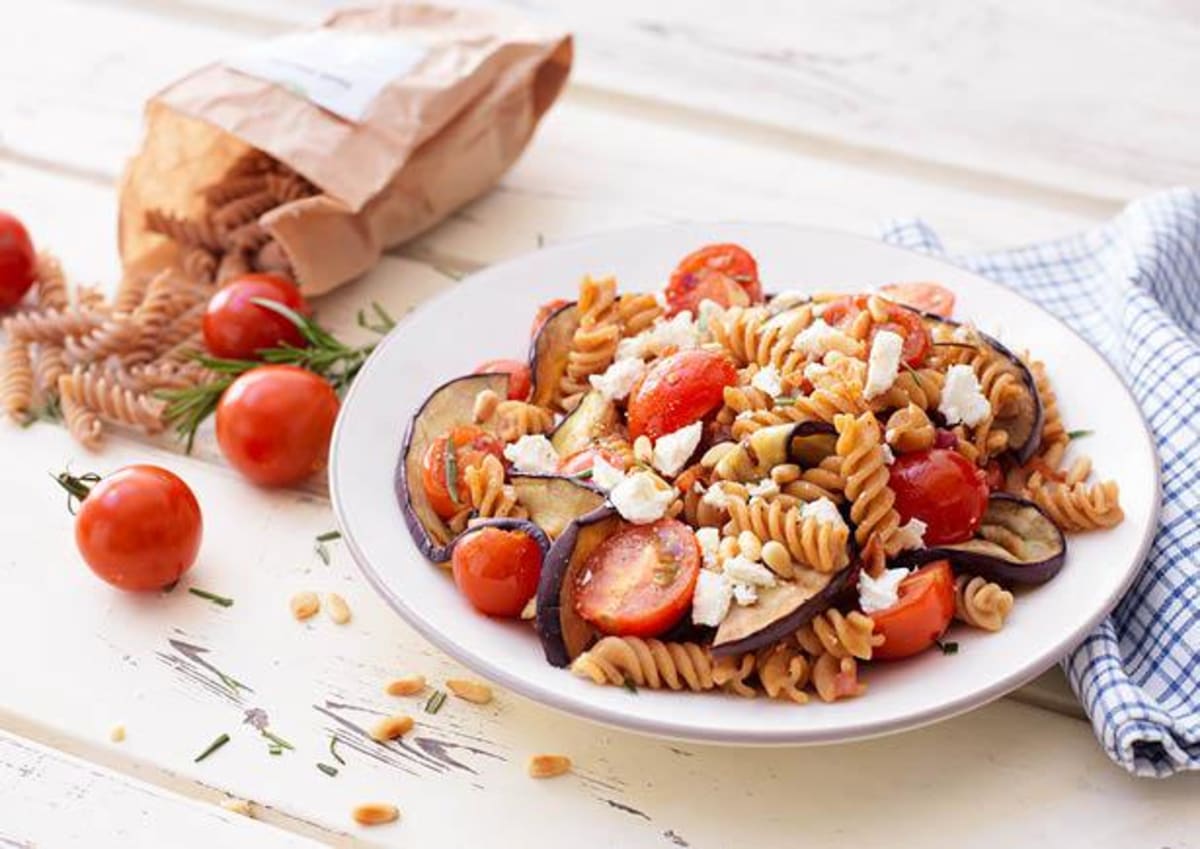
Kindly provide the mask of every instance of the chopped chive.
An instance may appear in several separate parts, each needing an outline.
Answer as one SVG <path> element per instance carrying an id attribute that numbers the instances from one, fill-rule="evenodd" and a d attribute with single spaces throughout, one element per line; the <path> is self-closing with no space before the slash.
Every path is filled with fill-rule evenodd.
<path id="1" fill-rule="evenodd" d="M 231 740 L 227 733 L 223 733 L 216 738 L 210 745 L 194 758 L 194 762 L 198 763 L 204 760 Z"/>
<path id="2" fill-rule="evenodd" d="M 937 639 L 936 644 L 944 655 L 952 655 L 957 654 L 960 645 L 954 641 L 946 641 L 946 642 Z"/>
<path id="3" fill-rule="evenodd" d="M 440 690 L 435 690 L 428 699 L 424 707 L 425 712 L 431 714 L 436 714 L 442 707 L 446 700 L 446 693 Z"/>
<path id="4" fill-rule="evenodd" d="M 1071 441 L 1092 435 L 1094 431 L 1090 430 L 1075 430 L 1068 432 L 1067 437 Z"/>
<path id="5" fill-rule="evenodd" d="M 634 681 L 627 675 L 624 675 L 622 682 L 622 686 L 630 692 L 637 695 L 638 690 Z"/>
<path id="6" fill-rule="evenodd" d="M 335 777 L 338 773 L 338 769 L 330 765 L 323 763 L 317 763 L 316 765 L 319 770 L 328 776 Z"/>
<path id="7" fill-rule="evenodd" d="M 327 542 L 337 540 L 341 538 L 341 532 L 337 530 L 333 530 L 317 535 L 316 541 L 321 542 Z"/>
<path id="8" fill-rule="evenodd" d="M 456 449 L 452 435 L 448 435 L 445 450 L 445 470 L 446 484 L 451 501 L 456 505 L 460 505 L 461 501 L 458 491 L 458 473 L 456 453 Z"/>
<path id="9" fill-rule="evenodd" d="M 270 730 L 263 728 L 260 733 L 267 739 L 276 746 L 279 747 L 290 750 L 294 750 L 294 746 L 285 740 L 271 732 Z"/>
<path id="10" fill-rule="evenodd" d="M 339 741 L 336 735 L 330 735 L 329 750 L 332 757 L 340 764 L 345 765 L 346 761 L 339 754 L 336 749 L 337 744 Z"/>
<path id="11" fill-rule="evenodd" d="M 189 593 L 212 602 L 220 606 L 228 608 L 234 604 L 234 600 L 196 587 L 187 588 Z"/>

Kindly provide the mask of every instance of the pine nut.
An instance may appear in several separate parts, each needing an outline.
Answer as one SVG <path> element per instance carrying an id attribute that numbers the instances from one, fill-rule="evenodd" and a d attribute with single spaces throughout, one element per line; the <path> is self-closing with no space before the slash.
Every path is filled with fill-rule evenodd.
<path id="1" fill-rule="evenodd" d="M 635 460 L 647 464 L 652 463 L 653 453 L 653 448 L 651 440 L 647 436 L 643 435 L 636 438 L 633 446 L 634 456 Z"/>
<path id="2" fill-rule="evenodd" d="M 236 798 L 230 798 L 222 801 L 221 806 L 224 810 L 247 817 L 253 818 L 254 814 L 251 802 L 247 800 Z"/>
<path id="3" fill-rule="evenodd" d="M 113 726 L 110 732 L 110 740 L 116 743 L 123 742 L 126 737 L 126 731 L 125 726 L 121 724 L 118 724 Z"/>
<path id="4" fill-rule="evenodd" d="M 356 823 L 366 826 L 374 826 L 386 824 L 396 821 L 399 817 L 399 811 L 396 806 L 384 803 L 365 803 L 353 808 L 352 816 Z"/>
<path id="5" fill-rule="evenodd" d="M 396 715 L 383 718 L 374 725 L 371 731 L 371 737 L 378 742 L 387 742 L 402 736 L 414 727 L 414 720 L 408 715 Z"/>
<path id="6" fill-rule="evenodd" d="M 782 464 L 772 468 L 771 473 L 771 478 L 776 484 L 783 485 L 799 479 L 801 476 L 801 470 L 799 466 L 795 464 Z"/>
<path id="7" fill-rule="evenodd" d="M 457 696 L 469 702 L 477 704 L 486 704 L 493 700 L 493 693 L 490 687 L 481 682 L 468 679 L 447 679 L 446 684 L 447 688 Z"/>
<path id="8" fill-rule="evenodd" d="M 776 540 L 770 540 L 762 545 L 761 557 L 764 563 L 779 576 L 787 578 L 792 577 L 794 571 L 790 553 L 784 545 Z"/>
<path id="9" fill-rule="evenodd" d="M 718 560 L 723 561 L 734 557 L 739 554 L 739 545 L 738 538 L 733 536 L 722 537 L 718 545 Z"/>
<path id="10" fill-rule="evenodd" d="M 540 779 L 558 777 L 571 771 L 572 763 L 570 758 L 562 755 L 541 754 L 532 756 L 529 761 L 528 768 L 528 773 L 531 777 Z"/>
<path id="11" fill-rule="evenodd" d="M 498 407 L 500 399 L 497 393 L 489 389 L 485 389 L 477 394 L 474 402 L 473 413 L 473 418 L 476 423 L 482 423 L 490 419 L 495 413 Z"/>
<path id="12" fill-rule="evenodd" d="M 737 536 L 737 542 L 739 550 L 742 556 L 752 561 L 758 561 L 762 553 L 762 543 L 752 531 L 748 530 L 744 530 Z"/>
<path id="13" fill-rule="evenodd" d="M 330 593 L 326 595 L 327 611 L 331 620 L 336 624 L 343 625 L 348 623 L 351 619 L 351 611 L 349 606 L 344 597 L 336 593 Z"/>
<path id="14" fill-rule="evenodd" d="M 1068 486 L 1073 486 L 1086 480 L 1092 472 L 1092 463 L 1090 457 L 1086 456 L 1082 456 L 1075 460 L 1067 472 L 1064 483 Z"/>
<path id="15" fill-rule="evenodd" d="M 716 444 L 709 448 L 702 457 L 700 462 L 703 467 L 711 469 L 716 466 L 725 455 L 736 447 L 736 443 L 728 441 Z"/>
<path id="16" fill-rule="evenodd" d="M 298 620 L 302 621 L 310 618 L 318 612 L 320 608 L 320 602 L 318 597 L 315 593 L 308 591 L 303 591 L 295 594 L 290 601 L 290 605 L 293 616 Z"/>
<path id="17" fill-rule="evenodd" d="M 386 691 L 389 695 L 396 696 L 409 696 L 418 694 L 424 690 L 426 686 L 426 679 L 420 675 L 414 675 L 396 679 L 388 683 Z"/>

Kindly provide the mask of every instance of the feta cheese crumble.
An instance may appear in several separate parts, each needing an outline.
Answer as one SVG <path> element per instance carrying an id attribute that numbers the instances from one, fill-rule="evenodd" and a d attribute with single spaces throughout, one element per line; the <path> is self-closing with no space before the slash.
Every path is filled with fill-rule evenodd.
<path id="1" fill-rule="evenodd" d="M 517 471 L 538 474 L 552 474 L 557 472 L 560 460 L 556 450 L 549 440 L 543 434 L 527 435 L 520 436 L 516 442 L 505 446 L 504 455 Z"/>
<path id="2" fill-rule="evenodd" d="M 603 374 L 589 376 L 589 381 L 592 387 L 598 391 L 608 400 L 620 400 L 626 398 L 635 384 L 644 374 L 646 370 L 645 364 L 641 359 L 635 358 L 614 361 Z"/>
<path id="3" fill-rule="evenodd" d="M 683 350 L 697 347 L 699 343 L 699 331 L 690 312 L 685 310 L 670 319 L 658 319 L 650 328 L 631 338 L 622 340 L 618 345 L 616 353 L 616 360 L 634 358 L 642 359 L 660 354 L 669 347 Z"/>
<path id="4" fill-rule="evenodd" d="M 874 578 L 865 571 L 860 572 L 858 582 L 859 604 L 863 612 L 868 614 L 888 609 L 898 603 L 898 586 L 908 574 L 910 570 L 901 568 L 899 569 L 885 569 L 878 578 Z"/>
<path id="5" fill-rule="evenodd" d="M 725 490 L 720 483 L 716 483 L 704 493 L 701 499 L 702 503 L 720 510 L 728 510 L 735 497 Z"/>
<path id="6" fill-rule="evenodd" d="M 715 568 L 718 564 L 718 555 L 720 539 L 720 534 L 717 528 L 711 527 L 703 527 L 696 530 L 695 534 L 701 553 L 704 566 L 710 568 Z"/>
<path id="7" fill-rule="evenodd" d="M 769 365 L 758 370 L 751 380 L 751 386 L 774 398 L 778 397 L 783 391 L 781 374 L 774 365 Z"/>
<path id="8" fill-rule="evenodd" d="M 773 587 L 776 582 L 774 573 L 767 567 L 740 554 L 726 560 L 723 569 L 724 575 L 736 584 L 744 584 L 759 587 Z"/>
<path id="9" fill-rule="evenodd" d="M 654 467 L 667 476 L 674 476 L 680 471 L 695 451 L 701 438 L 703 425 L 701 421 L 697 421 L 671 433 L 663 435 L 654 442 L 652 460 Z"/>
<path id="10" fill-rule="evenodd" d="M 845 522 L 836 505 L 829 499 L 824 497 L 805 503 L 801 508 L 801 519 L 813 519 L 821 523 L 828 524 L 838 527 L 846 527 Z"/>
<path id="11" fill-rule="evenodd" d="M 674 498 L 673 488 L 659 488 L 657 479 L 652 474 L 643 471 L 632 474 L 626 477 L 612 489 L 608 498 L 622 517 L 635 524 L 648 524 L 663 517 Z"/>
<path id="12" fill-rule="evenodd" d="M 793 349 L 817 358 L 822 357 L 830 351 L 844 351 L 857 349 L 858 342 L 840 330 L 830 326 L 822 319 L 818 319 L 798 334 L 793 341 Z"/>
<path id="13" fill-rule="evenodd" d="M 752 585 L 741 583 L 732 584 L 733 595 L 737 603 L 741 606 L 746 606 L 755 604 L 758 600 L 757 589 Z"/>
<path id="14" fill-rule="evenodd" d="M 780 494 L 780 487 L 774 480 L 767 478 L 747 487 L 747 493 L 751 498 L 758 497 L 766 498 L 775 496 Z"/>
<path id="15" fill-rule="evenodd" d="M 976 374 L 970 365 L 960 364 L 952 366 L 948 369 L 938 409 L 950 425 L 961 423 L 973 427 L 985 420 L 991 413 L 990 403 L 982 394 Z"/>
<path id="16" fill-rule="evenodd" d="M 896 457 L 890 445 L 884 443 L 880 445 L 885 464 L 890 465 L 894 464 Z"/>
<path id="17" fill-rule="evenodd" d="M 624 479 L 624 472 L 608 463 L 602 456 L 596 454 L 593 459 L 591 483 L 604 491 L 610 491 Z"/>
<path id="18" fill-rule="evenodd" d="M 692 621 L 698 625 L 718 626 L 724 620 L 732 603 L 734 588 L 732 582 L 723 574 L 703 569 L 699 574 L 694 591 L 692 603 Z"/>
<path id="19" fill-rule="evenodd" d="M 898 546 L 900 550 L 925 548 L 924 535 L 927 529 L 927 524 L 916 518 L 912 518 L 906 523 L 898 527 L 893 537 L 889 540 L 890 544 Z"/>
<path id="20" fill-rule="evenodd" d="M 890 331 L 880 330 L 874 337 L 869 354 L 867 380 L 863 393 L 865 398 L 871 399 L 880 395 L 890 389 L 898 375 L 904 339 L 900 335 Z"/>

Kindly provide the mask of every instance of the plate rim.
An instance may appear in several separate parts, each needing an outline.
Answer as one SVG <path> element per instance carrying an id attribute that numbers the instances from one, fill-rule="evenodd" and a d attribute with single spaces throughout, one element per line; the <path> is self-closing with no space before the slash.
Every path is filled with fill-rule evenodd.
<path id="1" fill-rule="evenodd" d="M 855 233 L 778 221 L 717 220 L 674 222 L 618 228 L 566 238 L 545 246 L 551 248 L 673 230 L 728 227 L 744 228 L 767 227 L 828 236 L 909 254 L 1003 288 L 1008 294 L 1049 318 L 1061 330 L 1094 351 L 1130 402 L 1141 425 L 1141 438 L 1153 459 L 1153 502 L 1136 554 L 1137 563 L 1095 611 L 1035 663 L 989 683 L 986 687 L 925 709 L 895 717 L 866 721 L 851 729 L 818 729 L 809 736 L 792 729 L 755 729 L 722 732 L 718 727 L 709 731 L 674 724 L 669 718 L 647 718 L 625 714 L 603 705 L 564 698 L 561 694 L 494 664 L 441 633 L 388 586 L 360 546 L 343 515 L 336 457 L 351 403 L 363 382 L 355 379 L 342 401 L 331 439 L 328 466 L 329 495 L 337 525 L 360 572 L 396 613 L 425 639 L 463 665 L 516 694 L 555 711 L 617 729 L 663 739 L 733 746 L 794 746 L 827 745 L 870 739 L 925 727 L 987 705 L 1043 674 L 1080 643 L 1110 614 L 1144 570 L 1146 557 L 1159 525 L 1161 506 L 1161 460 L 1144 412 L 1117 369 L 1094 346 L 1048 310 L 1004 284 L 938 256 Z M 524 251 L 471 272 L 455 285 L 415 306 L 379 343 L 360 371 L 360 376 L 381 361 L 380 353 L 401 338 L 404 325 L 423 308 L 454 295 L 462 285 L 477 275 L 516 266 L 536 251 Z"/>

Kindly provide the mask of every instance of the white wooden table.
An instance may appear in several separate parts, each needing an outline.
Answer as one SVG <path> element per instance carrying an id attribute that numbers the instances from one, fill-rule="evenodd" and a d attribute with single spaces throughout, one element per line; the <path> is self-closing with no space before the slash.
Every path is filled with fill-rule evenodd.
<path id="1" fill-rule="evenodd" d="M 418 671 L 436 682 L 459 671 L 378 602 L 337 542 L 328 566 L 313 551 L 313 537 L 333 526 L 321 487 L 271 494 L 254 490 L 221 465 L 207 441 L 189 458 L 170 445 L 115 437 L 99 456 L 86 456 L 54 425 L 20 429 L 0 425 L 0 847 L 401 845 L 774 846 L 802 837 L 810 845 L 980 845 L 1195 846 L 1200 829 L 1200 776 L 1137 782 L 1106 761 L 1057 671 L 1004 700 L 935 727 L 871 742 L 813 749 L 751 750 L 670 744 L 597 728 L 503 693 L 486 709 L 452 701 L 434 717 L 382 693 L 389 676 Z M 1023 0 L 960 4 L 742 2 L 673 2 L 508 0 L 566 23 L 579 34 L 574 81 L 519 164 L 495 191 L 382 263 L 368 278 L 318 303 L 323 320 L 348 335 L 353 310 L 375 298 L 402 314 L 473 269 L 547 241 L 649 221 L 722 218 L 794 221 L 868 233 L 887 215 L 917 213 L 933 221 L 953 248 L 985 248 L 1065 233 L 1101 220 L 1139 192 L 1200 179 L 1199 102 L 1189 81 L 1200 79 L 1200 10 L 1194 4 Z M 243 42 L 316 19 L 324 3 L 308 0 L 75 3 L 43 0 L 6 7 L 0 34 L 0 207 L 17 212 L 78 279 L 116 279 L 114 179 L 139 138 L 139 104 L 161 84 Z M 186 581 L 236 598 L 225 610 L 182 592 L 134 599 L 99 584 L 78 561 L 62 499 L 45 474 L 66 464 L 107 471 L 134 460 L 159 462 L 183 474 L 202 500 L 207 528 L 201 559 Z M 340 591 L 356 617 L 342 629 L 321 618 L 300 626 L 289 617 L 287 598 L 298 588 Z M 361 731 L 379 711 L 414 709 L 419 725 L 409 746 L 378 747 Z M 523 772 L 528 754 L 569 753 L 578 771 L 567 779 L 533 783 Z M 352 824 L 348 811 L 366 799 L 395 802 L 404 813 L 400 823 L 368 831 Z M 261 707 L 296 750 L 275 757 L 243 718 Z M 332 779 L 317 770 L 333 734 L 347 762 Z M 257 823 L 218 807 L 229 797 L 254 800 Z M 222 731 L 233 741 L 201 764 L 193 757 Z M 108 740 L 115 723 L 128 729 L 124 743 Z M 232 693 L 222 674 L 248 685 Z"/>

